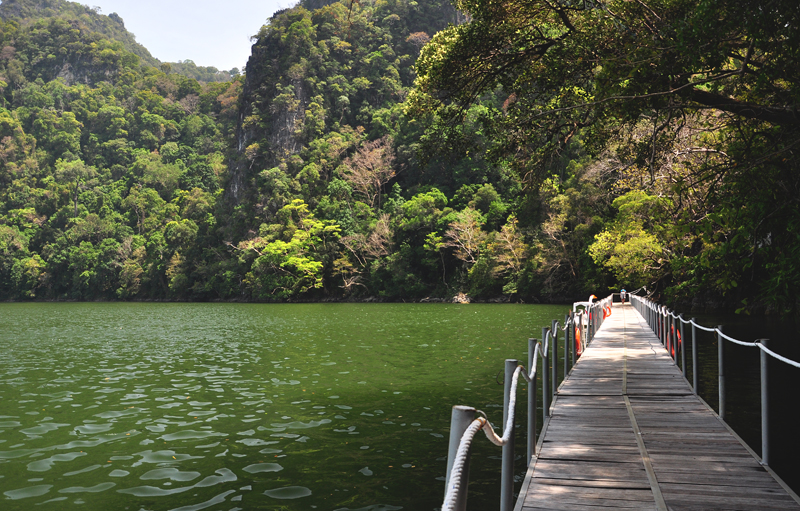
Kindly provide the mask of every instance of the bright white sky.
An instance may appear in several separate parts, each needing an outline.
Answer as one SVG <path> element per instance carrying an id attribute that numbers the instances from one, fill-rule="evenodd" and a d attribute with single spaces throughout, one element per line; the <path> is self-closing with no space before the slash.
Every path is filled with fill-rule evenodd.
<path id="1" fill-rule="evenodd" d="M 213 66 L 221 70 L 229 70 L 235 67 L 243 71 L 250 54 L 251 44 L 250 37 L 254 35 L 275 11 L 296 5 L 296 0 L 78 0 L 85 5 L 100 7 L 100 13 L 107 15 L 115 12 L 123 18 L 126 28 L 135 35 L 138 42 L 147 48 L 154 57 L 164 62 L 191 60 L 199 66 Z"/>

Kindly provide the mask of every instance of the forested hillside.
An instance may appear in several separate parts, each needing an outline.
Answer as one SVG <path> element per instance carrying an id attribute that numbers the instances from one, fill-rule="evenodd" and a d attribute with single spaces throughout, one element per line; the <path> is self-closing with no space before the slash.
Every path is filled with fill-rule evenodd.
<path id="1" fill-rule="evenodd" d="M 458 131 L 464 111 L 481 103 L 484 97 L 501 89 L 507 99 L 503 108 L 489 112 L 484 123 L 492 138 L 495 161 L 512 161 L 518 175 L 535 187 L 552 181 L 554 161 L 577 143 L 585 142 L 594 169 L 603 176 L 613 199 L 611 214 L 587 251 L 595 261 L 630 287 L 646 285 L 673 301 L 699 302 L 703 296 L 723 299 L 745 310 L 754 303 L 782 312 L 798 308 L 800 284 L 800 171 L 797 154 L 800 137 L 800 12 L 795 1 L 684 0 L 580 2 L 509 1 L 501 3 L 479 0 L 456 3 L 472 20 L 441 32 L 427 45 L 417 68 L 421 76 L 411 104 L 418 115 L 435 115 L 442 119 L 440 134 Z"/>
<path id="2" fill-rule="evenodd" d="M 0 4 L 0 20 L 5 21 L 13 20 L 24 27 L 42 21 L 55 18 L 65 20 L 86 30 L 96 32 L 105 38 L 122 43 L 125 50 L 138 56 L 142 63 L 155 67 L 163 65 L 166 72 L 172 72 L 203 81 L 228 81 L 238 74 L 238 70 L 222 71 L 210 66 L 198 66 L 191 60 L 162 64 L 158 59 L 154 58 L 146 48 L 137 42 L 134 35 L 127 31 L 123 19 L 117 14 L 102 15 L 98 7 L 93 7 L 66 0 L 3 0 Z"/>
<path id="3" fill-rule="evenodd" d="M 235 127 L 240 81 L 205 84 L 143 64 L 139 56 L 127 51 L 121 42 L 110 40 L 77 21 L 51 17 L 23 26 L 11 19 L 0 26 L 0 84 L 4 109 L 0 109 L 0 291 L 4 298 L 92 299 L 165 298 L 179 258 L 172 256 L 183 248 L 183 259 L 199 258 L 220 243 L 212 210 L 227 172 L 226 155 Z"/>
<path id="4" fill-rule="evenodd" d="M 665 0 L 657 4 L 583 4 L 571 7 L 524 1 L 498 10 L 492 2 L 450 3 L 444 0 L 306 1 L 274 15 L 254 38 L 253 52 L 243 76 L 232 69 L 224 83 L 214 68 L 199 68 L 190 61 L 162 65 L 135 43 L 119 20 L 63 0 L 7 0 L 0 4 L 0 88 L 0 299 L 143 299 L 279 301 L 339 299 L 413 300 L 462 296 L 485 300 L 566 301 L 616 286 L 645 287 L 670 299 L 724 307 L 758 306 L 782 311 L 796 307 L 800 270 L 793 254 L 800 243 L 797 170 L 794 153 L 797 137 L 797 19 L 785 9 L 763 9 L 742 24 L 739 4 L 711 4 L 703 0 Z M 653 48 L 653 37 L 667 42 Z"/>

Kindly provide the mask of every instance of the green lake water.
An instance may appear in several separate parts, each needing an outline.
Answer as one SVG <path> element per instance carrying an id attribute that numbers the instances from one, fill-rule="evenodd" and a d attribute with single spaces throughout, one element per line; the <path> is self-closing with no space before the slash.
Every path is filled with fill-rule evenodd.
<path id="1" fill-rule="evenodd" d="M 191 510 L 434 510 L 441 505 L 451 405 L 465 403 L 485 411 L 497 427 L 502 419 L 502 362 L 507 358 L 526 359 L 527 339 L 568 311 L 568 306 L 409 304 L 174 304 L 58 303 L 54 304 L 0 304 L 0 508 L 6 511 L 36 509 Z M 495 509 L 499 500 L 500 450 L 479 436 L 472 455 L 470 509 Z M 525 441 L 520 438 L 518 449 L 521 481 Z"/>

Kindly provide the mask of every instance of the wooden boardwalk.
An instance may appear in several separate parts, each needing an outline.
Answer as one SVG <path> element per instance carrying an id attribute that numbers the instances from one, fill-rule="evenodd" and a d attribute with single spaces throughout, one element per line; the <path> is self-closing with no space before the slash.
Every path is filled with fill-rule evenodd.
<path id="1" fill-rule="evenodd" d="M 777 481 L 704 402 L 697 398 L 657 338 L 632 306 L 615 304 L 613 311 L 560 389 L 544 432 L 539 453 L 532 462 L 522 487 L 515 511 L 624 509 L 629 510 L 800 510 L 797 497 Z"/>

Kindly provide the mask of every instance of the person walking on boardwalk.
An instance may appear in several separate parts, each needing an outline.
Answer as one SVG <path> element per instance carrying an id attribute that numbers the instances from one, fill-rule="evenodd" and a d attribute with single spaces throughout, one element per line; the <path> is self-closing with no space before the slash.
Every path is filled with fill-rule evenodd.
<path id="1" fill-rule="evenodd" d="M 622 304 L 624 304 L 626 299 L 627 293 L 625 289 L 621 289 L 620 294 Z"/>

